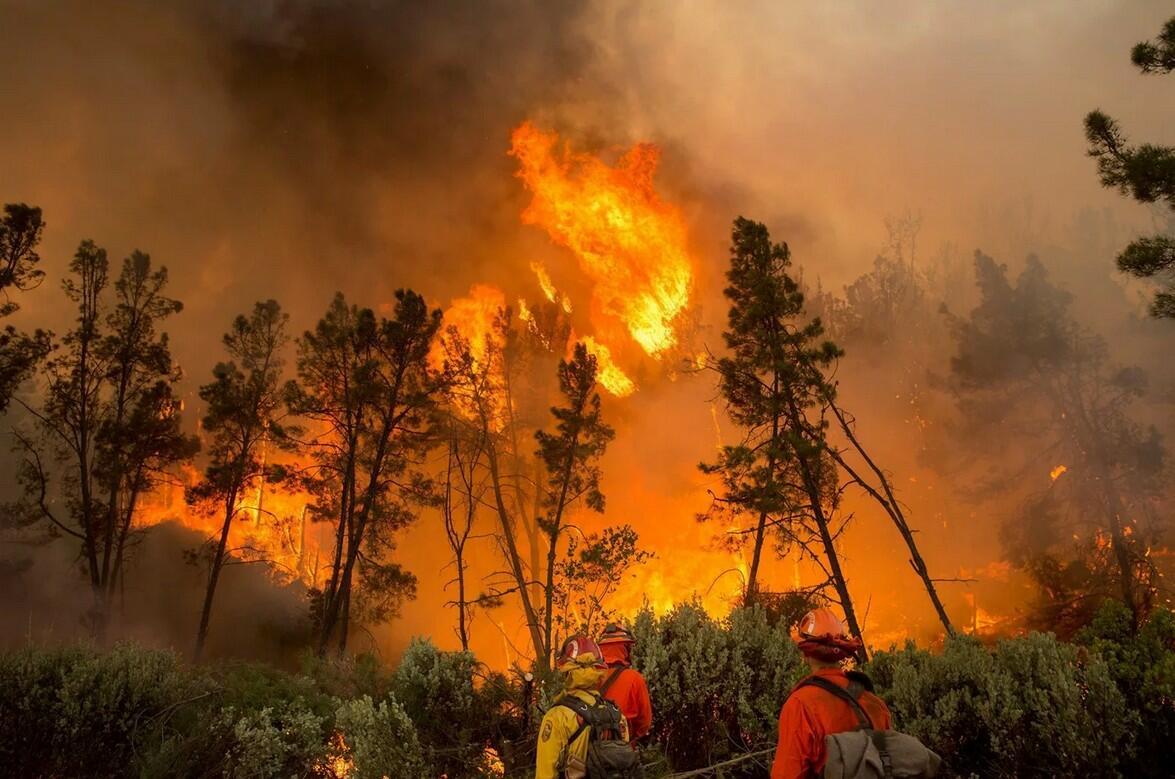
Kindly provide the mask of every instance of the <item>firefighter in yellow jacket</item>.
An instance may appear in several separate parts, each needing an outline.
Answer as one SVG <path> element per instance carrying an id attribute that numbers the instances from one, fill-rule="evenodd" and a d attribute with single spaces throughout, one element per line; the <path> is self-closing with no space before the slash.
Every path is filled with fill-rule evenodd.
<path id="1" fill-rule="evenodd" d="M 538 737 L 535 779 L 580 779 L 586 775 L 585 763 L 590 737 L 589 729 L 585 727 L 581 717 L 569 707 L 557 703 L 548 710 L 541 723 Z M 556 660 L 556 668 L 566 676 L 561 698 L 571 696 L 590 706 L 601 701 L 597 688 L 607 670 L 601 651 L 596 642 L 585 636 L 575 636 L 565 642 Z M 619 716 L 620 738 L 627 740 L 627 722 Z"/>

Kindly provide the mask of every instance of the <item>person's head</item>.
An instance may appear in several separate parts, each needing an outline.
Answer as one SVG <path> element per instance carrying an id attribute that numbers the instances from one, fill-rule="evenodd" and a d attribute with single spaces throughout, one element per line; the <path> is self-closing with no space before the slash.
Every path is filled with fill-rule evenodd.
<path id="1" fill-rule="evenodd" d="M 611 666 L 618 665 L 631 665 L 632 659 L 632 648 L 635 642 L 635 637 L 627 628 L 620 624 L 610 623 L 605 628 L 598 641 L 606 663 Z"/>
<path id="2" fill-rule="evenodd" d="M 860 640 L 850 636 L 845 626 L 837 616 L 828 608 L 818 608 L 807 613 L 791 631 L 791 635 L 812 670 L 838 666 L 847 659 L 857 654 L 862 647 Z"/>
<path id="3" fill-rule="evenodd" d="M 594 689 L 602 679 L 607 667 L 603 659 L 603 654 L 598 644 L 587 636 L 579 635 L 570 638 L 565 641 L 556 657 L 556 669 L 565 675 L 565 689 Z"/>

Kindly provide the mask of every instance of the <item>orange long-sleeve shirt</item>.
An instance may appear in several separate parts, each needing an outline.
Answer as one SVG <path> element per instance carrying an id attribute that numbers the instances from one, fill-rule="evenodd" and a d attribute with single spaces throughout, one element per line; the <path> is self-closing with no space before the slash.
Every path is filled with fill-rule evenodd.
<path id="1" fill-rule="evenodd" d="M 850 704 L 827 691 L 814 686 L 795 687 L 782 706 L 779 721 L 779 738 L 770 779 L 813 779 L 822 773 L 826 759 L 825 735 L 854 730 L 859 726 L 858 718 Z M 860 696 L 859 703 L 871 719 L 875 730 L 891 729 L 891 716 L 885 704 L 878 696 L 866 691 Z M 849 679 L 840 668 L 818 669 L 813 675 L 823 677 L 843 687 L 848 687 Z"/>
<path id="2" fill-rule="evenodd" d="M 625 660 L 613 646 L 605 644 L 602 649 L 605 660 L 614 667 L 604 674 L 604 682 L 611 676 L 617 667 L 621 667 L 620 673 L 604 693 L 604 697 L 616 704 L 627 721 L 631 740 L 635 741 L 648 733 L 651 728 L 653 715 L 651 701 L 646 681 L 640 673 L 632 668 L 622 664 Z"/>

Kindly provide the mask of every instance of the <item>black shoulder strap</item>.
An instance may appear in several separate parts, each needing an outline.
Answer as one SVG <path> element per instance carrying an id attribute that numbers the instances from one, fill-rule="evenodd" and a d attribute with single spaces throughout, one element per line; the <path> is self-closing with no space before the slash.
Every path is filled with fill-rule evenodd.
<path id="1" fill-rule="evenodd" d="M 563 706 L 574 712 L 578 717 L 580 721 L 579 725 L 567 740 L 568 747 L 574 743 L 584 731 L 592 725 L 592 718 L 590 712 L 591 706 L 573 695 L 568 695 L 556 702 L 555 706 Z"/>
<path id="2" fill-rule="evenodd" d="M 601 686 L 598 691 L 601 697 L 606 696 L 607 692 L 616 680 L 626 669 L 624 667 L 620 667 L 613 670 L 613 671 Z"/>
<path id="3" fill-rule="evenodd" d="M 845 671 L 846 677 L 852 682 L 857 682 L 862 686 L 864 690 L 874 694 L 875 690 L 874 684 L 870 677 L 863 672 L 856 670 L 849 670 Z"/>
<path id="4" fill-rule="evenodd" d="M 874 729 L 873 722 L 858 700 L 863 691 L 863 687 L 859 683 L 850 682 L 849 689 L 843 688 L 830 680 L 817 676 L 812 676 L 800 682 L 796 687 L 813 686 L 822 689 L 849 703 L 858 717 L 860 728 L 870 730 Z"/>

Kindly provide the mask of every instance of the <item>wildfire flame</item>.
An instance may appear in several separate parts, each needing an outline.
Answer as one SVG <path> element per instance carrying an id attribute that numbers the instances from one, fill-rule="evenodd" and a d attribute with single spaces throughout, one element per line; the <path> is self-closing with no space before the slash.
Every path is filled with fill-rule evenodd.
<path id="1" fill-rule="evenodd" d="M 570 249 L 594 284 L 593 295 L 602 311 L 621 320 L 632 338 L 651 356 L 659 356 L 678 342 L 673 323 L 689 303 L 692 274 L 684 219 L 677 208 L 662 201 L 653 188 L 653 176 L 659 162 L 659 149 L 653 144 L 637 144 L 625 153 L 614 168 L 590 154 L 573 152 L 567 145 L 557 151 L 558 134 L 543 132 L 527 121 L 513 131 L 511 153 L 521 165 L 517 174 L 534 196 L 522 215 L 523 222 L 544 228 L 553 241 Z"/>
<path id="2" fill-rule="evenodd" d="M 506 304 L 505 294 L 499 288 L 486 284 L 474 284 L 467 296 L 453 300 L 443 314 L 444 331 L 455 330 L 468 344 L 474 370 L 479 374 L 488 371 L 486 382 L 489 395 L 486 399 L 489 404 L 488 415 L 495 428 L 500 429 L 505 423 L 506 415 L 505 378 L 502 374 L 503 367 L 500 363 L 488 364 L 497 321 Z M 433 343 L 429 355 L 430 366 L 435 370 L 442 370 L 446 358 L 446 344 L 450 340 L 445 334 Z M 471 420 L 479 416 L 475 399 L 457 392 L 454 396 L 454 402 L 459 412 Z M 524 301 L 520 301 L 526 317 L 530 316 Z"/>
<path id="3" fill-rule="evenodd" d="M 613 362 L 610 349 L 590 336 L 585 336 L 580 339 L 589 353 L 595 356 L 597 361 L 597 380 L 608 392 L 618 397 L 625 397 L 632 394 L 637 388 L 634 382 Z"/>
<path id="4" fill-rule="evenodd" d="M 531 269 L 535 274 L 541 289 L 550 303 L 558 302 L 566 313 L 570 314 L 572 311 L 572 305 L 570 299 L 567 295 L 560 296 L 557 289 L 554 285 L 545 267 L 541 262 L 535 261 L 531 263 Z"/>
<path id="5" fill-rule="evenodd" d="M 344 735 L 340 731 L 335 731 L 330 738 L 328 754 L 318 767 L 318 775 L 335 779 L 347 779 L 354 774 L 355 762 L 350 747 L 346 742 Z"/>
<path id="6" fill-rule="evenodd" d="M 454 327 L 467 342 L 475 365 L 481 365 L 485 360 L 488 347 L 493 337 L 495 324 L 500 312 L 506 305 L 505 294 L 499 288 L 486 284 L 474 284 L 467 296 L 454 299 L 443 313 L 444 328 Z M 429 356 L 430 364 L 435 370 L 443 367 L 445 356 L 442 343 L 435 341 Z"/>
<path id="7" fill-rule="evenodd" d="M 1068 471 L 1067 466 L 1063 465 L 1058 465 L 1051 469 L 1050 474 L 1050 479 L 1054 482 L 1062 475 Z"/>
<path id="8" fill-rule="evenodd" d="M 317 587 L 322 581 L 322 569 L 328 562 L 330 545 L 329 528 L 312 521 L 308 507 L 312 501 L 308 495 L 276 490 L 261 483 L 238 501 L 229 535 L 229 553 L 243 559 L 266 562 L 274 579 L 280 582 L 300 581 L 308 587 Z M 169 521 L 203 533 L 209 538 L 215 538 L 221 530 L 223 516 L 219 511 L 201 512 L 186 504 L 182 497 L 183 487 L 195 484 L 201 477 L 195 468 L 187 466 L 179 472 L 180 483 L 169 485 L 148 497 L 142 504 L 136 518 L 136 527 L 150 527 Z"/>

